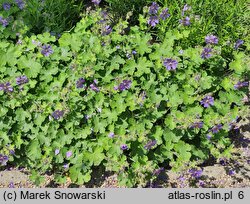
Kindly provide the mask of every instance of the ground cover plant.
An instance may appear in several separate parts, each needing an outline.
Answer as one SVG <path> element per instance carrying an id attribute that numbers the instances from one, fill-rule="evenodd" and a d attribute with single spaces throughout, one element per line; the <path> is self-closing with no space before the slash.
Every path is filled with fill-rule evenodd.
<path id="1" fill-rule="evenodd" d="M 19 166 L 25 166 L 32 170 L 32 179 L 38 184 L 42 182 L 44 173 L 49 171 L 55 175 L 55 182 L 64 183 L 69 176 L 73 183 L 82 184 L 90 180 L 94 168 L 103 167 L 107 171 L 118 173 L 119 184 L 130 187 L 145 186 L 157 177 L 164 168 L 170 168 L 174 171 L 189 169 L 189 174 L 198 179 L 203 171 L 197 166 L 209 158 L 221 159 L 230 157 L 233 146 L 229 136 L 229 131 L 236 128 L 238 120 L 246 113 L 247 106 L 245 106 L 249 83 L 249 35 L 244 30 L 247 26 L 243 19 L 239 31 L 232 27 L 232 19 L 236 21 L 233 16 L 225 17 L 228 13 L 213 17 L 208 15 L 213 9 L 202 12 L 191 8 L 197 4 L 183 2 L 172 4 L 168 1 L 162 2 L 150 2 L 140 15 L 137 26 L 129 24 L 130 14 L 115 24 L 105 10 L 99 8 L 100 1 L 93 1 L 93 9 L 87 9 L 74 29 L 55 35 L 49 32 L 35 33 L 24 20 L 22 24 L 15 24 L 23 18 L 22 10 L 26 8 L 26 1 L 18 1 L 2 2 L 0 20 L 1 24 L 0 59 L 0 160 L 2 165 L 13 163 Z M 237 15 L 237 8 L 247 8 L 241 3 L 232 8 L 232 13 Z M 213 8 L 220 9 L 210 1 L 200 1 Z M 196 16 L 196 11 L 200 12 L 200 17 Z M 225 5 L 231 8 L 231 2 Z"/>

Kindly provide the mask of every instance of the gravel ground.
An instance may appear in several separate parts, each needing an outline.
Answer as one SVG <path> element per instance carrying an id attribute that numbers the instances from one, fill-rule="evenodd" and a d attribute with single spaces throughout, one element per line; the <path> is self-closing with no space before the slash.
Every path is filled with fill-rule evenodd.
<path id="1" fill-rule="evenodd" d="M 232 157 L 230 160 L 223 160 L 218 163 L 213 163 L 209 166 L 204 166 L 202 175 L 199 179 L 195 179 L 187 172 L 183 172 L 180 174 L 175 173 L 166 170 L 159 175 L 155 183 L 149 184 L 149 187 L 169 187 L 174 188 L 197 187 L 212 187 L 219 188 L 232 187 L 236 188 L 246 187 L 250 187 L 250 117 L 240 121 L 240 132 L 237 136 L 233 135 L 235 139 L 233 141 L 236 147 Z M 93 179 L 87 184 L 83 186 L 78 186 L 71 183 L 69 178 L 66 184 L 62 185 L 58 185 L 53 182 L 53 176 L 46 175 L 45 183 L 39 187 L 47 187 L 52 188 L 56 187 L 61 188 L 67 188 L 78 187 L 82 188 L 91 187 L 89 188 L 98 187 L 115 188 L 119 187 L 117 180 L 117 175 L 113 174 L 104 173 L 98 169 L 95 174 L 95 178 Z M 29 171 L 22 169 L 8 167 L 8 168 L 0 172 L 0 187 L 30 188 L 37 188 L 29 179 Z"/>

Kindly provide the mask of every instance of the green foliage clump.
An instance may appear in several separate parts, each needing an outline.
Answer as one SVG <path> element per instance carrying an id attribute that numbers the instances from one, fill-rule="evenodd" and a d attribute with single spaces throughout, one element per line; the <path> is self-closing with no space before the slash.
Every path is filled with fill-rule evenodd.
<path id="1" fill-rule="evenodd" d="M 138 23 L 138 17 L 141 12 L 142 14 L 143 8 L 143 7 L 148 5 L 148 4 L 153 1 L 149 0 L 132 0 L 134 1 L 128 0 L 107 0 L 105 1 L 108 5 L 108 7 L 107 7 L 109 11 L 112 15 L 112 19 L 116 22 L 117 22 L 117 20 L 121 18 L 125 19 L 127 14 L 128 13 L 132 12 L 132 16 L 130 19 L 130 24 L 134 25 L 134 24 Z"/>
<path id="2" fill-rule="evenodd" d="M 39 34 L 43 32 L 51 32 L 55 34 L 59 34 L 64 31 L 70 30 L 80 19 L 80 15 L 85 5 L 84 1 L 68 0 L 58 0 L 54 1 L 46 0 L 22 0 L 23 4 L 18 3 L 14 0 L 1 0 L 0 3 L 1 8 L 0 11 L 2 17 L 8 20 L 9 24 L 13 24 L 9 28 L 5 30 L 5 37 L 10 36 L 12 39 L 16 37 L 16 33 L 29 34 L 27 35 L 35 34 Z M 4 4 L 10 4 L 10 9 L 4 9 Z"/>
<path id="3" fill-rule="evenodd" d="M 16 44 L 1 37 L 0 49 L 0 152 L 9 156 L 9 161 L 33 169 L 32 179 L 41 182 L 40 175 L 48 171 L 53 171 L 57 182 L 65 182 L 68 175 L 74 183 L 82 184 L 90 181 L 94 166 L 103 166 L 106 170 L 118 173 L 121 185 L 131 186 L 145 186 L 147 182 L 155 177 L 159 168 L 168 166 L 177 171 L 197 160 L 203 161 L 212 156 L 216 158 L 229 157 L 233 146 L 228 136 L 229 131 L 236 123 L 238 117 L 243 115 L 246 108 L 243 99 L 248 92 L 249 58 L 245 51 L 249 42 L 246 37 L 245 42 L 235 47 L 236 40 L 220 38 L 209 43 L 204 41 L 206 37 L 216 33 L 206 33 L 196 41 L 189 41 L 196 23 L 189 26 L 180 25 L 170 28 L 165 25 L 173 23 L 170 18 L 160 21 L 153 29 L 148 22 L 148 14 L 141 15 L 139 26 L 131 26 L 128 32 L 129 23 L 125 19 L 112 26 L 101 10 L 87 12 L 72 31 L 63 33 L 58 39 L 47 32 L 30 36 L 19 35 Z M 10 27 L 1 27 L 3 33 Z M 159 32 L 157 35 L 149 30 Z M 232 40 L 231 44 L 225 41 Z M 167 6 L 159 8 L 160 11 Z"/>

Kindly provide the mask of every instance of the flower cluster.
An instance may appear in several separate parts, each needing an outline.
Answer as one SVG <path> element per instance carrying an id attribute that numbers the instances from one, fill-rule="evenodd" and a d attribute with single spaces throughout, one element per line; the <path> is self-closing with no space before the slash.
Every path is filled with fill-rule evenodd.
<path id="1" fill-rule="evenodd" d="M 189 127 L 192 128 L 199 128 L 199 129 L 203 127 L 203 122 L 199 121 L 201 122 L 195 122 Z"/>
<path id="2" fill-rule="evenodd" d="M 42 54 L 47 57 L 53 53 L 53 51 L 51 45 L 43 45 L 42 47 L 41 54 Z"/>
<path id="3" fill-rule="evenodd" d="M 130 80 L 123 80 L 118 87 L 115 87 L 115 90 L 119 89 L 121 91 L 128 90 L 131 86 L 132 81 Z"/>
<path id="4" fill-rule="evenodd" d="M 176 70 L 178 63 L 176 60 L 169 58 L 165 58 L 163 62 L 163 64 L 166 68 L 166 69 L 170 71 L 171 70 Z"/>
<path id="5" fill-rule="evenodd" d="M 245 42 L 243 41 L 244 40 L 238 39 L 235 44 L 234 47 L 235 51 L 236 50 Z"/>
<path id="6" fill-rule="evenodd" d="M 197 179 L 201 177 L 203 172 L 202 170 L 191 169 L 190 168 L 189 173 L 191 173 L 191 176 Z"/>
<path id="7" fill-rule="evenodd" d="M 159 20 L 157 16 L 150 16 L 148 20 L 148 24 L 152 26 L 153 27 L 155 27 L 159 22 Z"/>
<path id="8" fill-rule="evenodd" d="M 216 36 L 212 35 L 209 35 L 205 37 L 205 42 L 208 44 L 218 44 L 218 38 Z"/>
<path id="9" fill-rule="evenodd" d="M 0 154 L 0 164 L 3 166 L 5 166 L 9 158 L 8 157 L 8 156 Z"/>
<path id="10" fill-rule="evenodd" d="M 83 78 L 79 78 L 76 83 L 76 87 L 79 89 L 84 87 L 85 80 Z"/>
<path id="11" fill-rule="evenodd" d="M 5 92 L 13 92 L 13 88 L 10 83 L 11 82 L 7 82 L 5 83 L 1 83 L 0 86 L 0 91 L 3 90 Z"/>
<path id="12" fill-rule="evenodd" d="M 5 27 L 9 24 L 8 20 L 0 16 L 0 25 L 1 23 L 3 27 Z"/>
<path id="13" fill-rule="evenodd" d="M 180 24 L 182 24 L 184 26 L 189 26 L 191 24 L 190 19 L 190 17 L 189 16 L 185 16 L 187 17 L 183 17 L 180 21 L 179 19 Z M 182 16 L 184 16 L 185 12 L 191 10 L 191 7 L 186 4 L 185 4 L 182 10 Z"/>
<path id="14" fill-rule="evenodd" d="M 168 14 L 169 10 L 170 9 L 166 8 L 161 12 L 160 17 L 162 20 L 165 20 L 170 17 L 170 16 L 169 12 Z"/>
<path id="15" fill-rule="evenodd" d="M 3 3 L 2 6 L 4 10 L 9 10 L 11 8 L 11 4 L 9 3 Z"/>
<path id="16" fill-rule="evenodd" d="M 90 87 L 93 91 L 98 92 L 101 90 L 97 87 L 98 82 L 96 81 L 98 80 L 94 80 L 92 84 L 90 84 Z"/>
<path id="17" fill-rule="evenodd" d="M 234 86 L 235 89 L 239 89 L 243 87 L 248 87 L 249 86 L 249 82 L 248 81 L 242 82 L 239 81 L 238 83 L 234 85 Z"/>
<path id="18" fill-rule="evenodd" d="M 29 78 L 28 80 L 27 76 L 23 75 L 24 76 L 20 76 L 16 78 L 16 84 L 20 86 L 24 84 L 29 82 Z"/>
<path id="19" fill-rule="evenodd" d="M 102 0 L 92 0 L 90 1 L 96 5 L 99 5 L 101 1 Z"/>
<path id="20" fill-rule="evenodd" d="M 24 9 L 25 5 L 25 2 L 22 0 L 15 0 L 16 3 L 20 10 L 21 8 L 21 10 Z"/>
<path id="21" fill-rule="evenodd" d="M 200 103 L 202 103 L 200 104 L 204 106 L 203 107 L 207 108 L 213 105 L 214 105 L 214 98 L 212 96 L 208 95 L 209 96 L 206 96 L 202 99 Z"/>
<path id="22" fill-rule="evenodd" d="M 182 16 L 184 16 L 185 12 L 191 10 L 191 6 L 190 6 L 187 4 L 185 4 L 182 10 Z"/>
<path id="23" fill-rule="evenodd" d="M 191 24 L 190 19 L 190 17 L 186 17 L 184 18 L 179 21 L 181 25 L 182 24 L 184 26 L 189 26 Z"/>
<path id="24" fill-rule="evenodd" d="M 214 133 L 214 134 L 219 132 L 219 129 L 220 131 L 223 127 L 223 125 L 222 124 L 218 124 L 216 125 L 209 130 L 213 133 Z"/>
<path id="25" fill-rule="evenodd" d="M 157 14 L 159 9 L 159 5 L 155 2 L 153 2 L 151 6 L 149 8 L 149 14 L 153 15 L 151 14 Z"/>
<path id="26" fill-rule="evenodd" d="M 156 145 L 157 141 L 156 140 L 152 140 L 148 142 L 144 147 L 146 150 L 150 150 L 152 147 Z"/>
<path id="27" fill-rule="evenodd" d="M 112 31 L 112 29 L 110 25 L 105 25 L 102 29 L 102 33 L 100 33 L 104 36 L 105 35 L 109 35 Z"/>
<path id="28" fill-rule="evenodd" d="M 159 18 L 163 19 L 161 20 L 165 20 L 171 15 L 167 12 L 169 11 L 168 8 L 163 9 L 159 16 L 158 15 L 159 9 L 160 9 L 159 5 L 155 2 L 153 2 L 149 8 L 148 14 L 149 14 L 148 24 L 153 27 L 155 27 L 159 22 Z"/>
<path id="29" fill-rule="evenodd" d="M 56 120 L 58 120 L 63 117 L 64 113 L 64 111 L 62 110 L 57 110 L 52 113 L 52 117 Z"/>
<path id="30" fill-rule="evenodd" d="M 212 56 L 211 51 L 212 53 L 212 48 L 206 47 L 205 47 L 202 52 L 201 54 L 201 58 L 206 59 L 210 58 Z"/>

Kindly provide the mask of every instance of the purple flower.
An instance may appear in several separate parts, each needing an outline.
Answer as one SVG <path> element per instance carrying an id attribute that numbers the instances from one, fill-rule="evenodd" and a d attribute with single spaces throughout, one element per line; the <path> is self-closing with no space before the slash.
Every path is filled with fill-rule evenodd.
<path id="1" fill-rule="evenodd" d="M 179 50 L 179 54 L 183 55 L 182 54 L 185 52 L 183 50 Z"/>
<path id="2" fill-rule="evenodd" d="M 19 38 L 16 44 L 19 45 L 23 44 L 22 43 L 22 40 L 20 39 Z"/>
<path id="3" fill-rule="evenodd" d="M 89 115 L 85 115 L 85 119 L 87 120 L 92 117 Z"/>
<path id="4" fill-rule="evenodd" d="M 68 151 L 67 153 L 66 151 L 66 158 L 68 158 L 72 156 L 72 151 Z"/>
<path id="5" fill-rule="evenodd" d="M 225 166 L 227 163 L 228 162 L 224 159 L 220 158 L 219 161 L 219 163 L 223 166 Z"/>
<path id="6" fill-rule="evenodd" d="M 28 78 L 26 77 L 28 76 L 22 75 L 24 76 L 20 76 L 16 78 L 16 84 L 18 85 L 22 85 L 29 82 Z"/>
<path id="7" fill-rule="evenodd" d="M 4 10 L 9 10 L 11 8 L 11 4 L 9 3 L 3 3 L 2 5 Z"/>
<path id="8" fill-rule="evenodd" d="M 64 164 L 63 167 L 64 169 L 68 169 L 69 168 L 69 164 Z"/>
<path id="9" fill-rule="evenodd" d="M 21 9 L 22 10 L 25 6 L 25 2 L 22 0 L 15 0 L 16 3 L 20 10 Z"/>
<path id="10" fill-rule="evenodd" d="M 110 132 L 108 136 L 110 138 L 114 138 L 115 135 L 114 132 Z"/>
<path id="11" fill-rule="evenodd" d="M 126 53 L 126 57 L 129 59 L 131 59 L 131 55 L 128 53 Z"/>
<path id="12" fill-rule="evenodd" d="M 122 84 L 121 82 L 118 88 L 120 91 L 128 90 L 131 86 L 131 82 L 132 84 L 131 80 L 123 80 Z"/>
<path id="13" fill-rule="evenodd" d="M 127 150 L 128 148 L 129 147 L 125 144 L 123 144 L 120 146 L 121 150 Z"/>
<path id="14" fill-rule="evenodd" d="M 9 150 L 9 153 L 12 155 L 16 154 L 15 153 L 15 151 L 13 150 Z"/>
<path id="15" fill-rule="evenodd" d="M 235 51 L 236 50 L 245 42 L 243 41 L 244 40 L 238 39 L 235 44 L 234 47 Z"/>
<path id="16" fill-rule="evenodd" d="M 94 80 L 94 81 L 91 85 L 90 83 L 90 88 L 94 91 L 98 92 L 101 90 L 97 87 L 97 83 L 95 82 L 98 82 Z"/>
<path id="17" fill-rule="evenodd" d="M 212 133 L 218 133 L 220 129 L 221 130 L 223 126 L 222 124 L 217 124 L 219 125 L 214 125 L 216 126 L 212 127 L 210 131 L 212 131 Z"/>
<path id="18" fill-rule="evenodd" d="M 136 55 L 137 53 L 134 49 L 132 52 L 133 55 Z"/>
<path id="19" fill-rule="evenodd" d="M 9 24 L 9 23 L 7 19 L 3 19 L 0 15 L 0 22 L 4 28 L 5 27 Z"/>
<path id="20" fill-rule="evenodd" d="M 178 178 L 178 179 L 180 183 L 180 187 L 183 188 L 188 184 L 185 183 L 186 179 L 183 175 L 180 175 Z"/>
<path id="21" fill-rule="evenodd" d="M 139 104 L 142 106 L 145 99 L 146 99 L 146 95 L 147 96 L 145 91 L 142 91 L 139 96 L 140 100 Z"/>
<path id="22" fill-rule="evenodd" d="M 209 35 L 205 37 L 205 42 L 208 44 L 218 44 L 218 38 L 216 36 L 212 35 Z"/>
<path id="23" fill-rule="evenodd" d="M 189 6 L 186 4 L 185 4 L 182 10 L 182 16 L 184 16 L 185 11 L 187 11 L 191 9 L 191 6 Z"/>
<path id="24" fill-rule="evenodd" d="M 249 86 L 249 82 L 248 81 L 242 82 L 239 81 L 238 83 L 234 85 L 234 86 L 235 89 L 239 89 L 243 87 L 248 87 Z"/>
<path id="25" fill-rule="evenodd" d="M 58 149 L 55 150 L 55 155 L 58 155 L 60 152 L 60 150 Z"/>
<path id="26" fill-rule="evenodd" d="M 165 58 L 163 62 L 163 64 L 166 68 L 166 69 L 170 71 L 171 70 L 175 70 L 178 64 L 179 63 L 175 60 L 170 58 Z"/>
<path id="27" fill-rule="evenodd" d="M 148 24 L 152 26 L 153 27 L 155 27 L 159 22 L 159 20 L 157 16 L 150 16 L 148 20 Z"/>
<path id="28" fill-rule="evenodd" d="M 181 182 L 183 182 L 187 179 L 183 176 L 181 174 L 178 178 L 178 180 Z"/>
<path id="29" fill-rule="evenodd" d="M 191 173 L 191 176 L 195 178 L 200 178 L 202 175 L 203 171 L 201 170 L 191 169 L 190 168 L 189 173 Z"/>
<path id="30" fill-rule="evenodd" d="M 204 106 L 202 107 L 206 107 L 206 108 L 211 106 L 214 105 L 214 98 L 212 96 L 208 95 L 209 96 L 206 96 L 202 99 L 200 103 L 202 103 L 200 104 Z"/>
<path id="31" fill-rule="evenodd" d="M 208 134 L 207 135 L 207 139 L 210 140 L 212 136 Z"/>
<path id="32" fill-rule="evenodd" d="M 159 9 L 159 5 L 155 2 L 153 2 L 151 6 L 149 8 L 149 14 L 157 14 L 157 13 Z"/>
<path id="33" fill-rule="evenodd" d="M 198 183 L 199 187 L 200 187 L 204 188 L 205 186 L 205 182 L 201 180 L 200 179 Z"/>
<path id="34" fill-rule="evenodd" d="M 180 22 L 183 26 L 187 26 L 191 24 L 190 19 L 190 17 L 185 17 L 184 19 L 180 20 Z"/>
<path id="35" fill-rule="evenodd" d="M 163 20 L 168 19 L 166 18 L 170 17 L 170 14 L 168 12 L 169 9 L 167 8 L 163 10 L 160 15 L 160 18 Z"/>
<path id="36" fill-rule="evenodd" d="M 15 188 L 14 183 L 11 181 L 9 184 L 9 188 Z"/>
<path id="37" fill-rule="evenodd" d="M 52 113 L 52 117 L 57 120 L 61 118 L 62 116 L 63 118 L 64 112 L 63 110 L 57 110 Z"/>
<path id="38" fill-rule="evenodd" d="M 0 154 L 0 162 L 2 166 L 5 166 L 9 158 L 8 157 L 8 156 Z"/>
<path id="39" fill-rule="evenodd" d="M 45 56 L 47 57 L 53 53 L 53 51 L 51 45 L 43 45 L 42 48 L 41 53 Z"/>
<path id="40" fill-rule="evenodd" d="M 192 128 L 202 128 L 203 126 L 203 122 L 199 121 L 201 122 L 195 122 L 189 127 Z"/>
<path id="41" fill-rule="evenodd" d="M 148 142 L 144 147 L 146 150 L 150 150 L 155 144 L 156 146 L 157 141 L 156 140 L 152 140 Z"/>
<path id="42" fill-rule="evenodd" d="M 233 170 L 229 170 L 228 174 L 231 176 L 235 174 L 235 171 Z"/>
<path id="43" fill-rule="evenodd" d="M 1 83 L 0 86 L 0 91 L 3 90 L 5 92 L 13 92 L 13 88 L 10 83 L 11 82 L 7 82 L 5 83 Z"/>
<path id="44" fill-rule="evenodd" d="M 76 83 L 76 86 L 79 90 L 79 88 L 83 88 L 84 86 L 85 80 L 83 78 L 79 78 Z"/>
<path id="45" fill-rule="evenodd" d="M 211 55 L 212 49 L 207 47 L 205 47 L 202 52 L 201 55 L 202 58 L 205 59 L 209 58 L 213 55 Z"/>
<path id="46" fill-rule="evenodd" d="M 94 3 L 95 5 L 99 5 L 101 1 L 102 0 L 91 0 L 93 4 Z"/>
<path id="47" fill-rule="evenodd" d="M 108 25 L 106 25 L 102 30 L 102 35 L 107 35 L 111 33 L 112 32 L 112 28 Z"/>
<path id="48" fill-rule="evenodd" d="M 158 176 L 163 170 L 164 172 L 164 167 L 160 167 L 162 168 L 159 168 L 153 171 L 153 175 L 154 175 Z"/>

